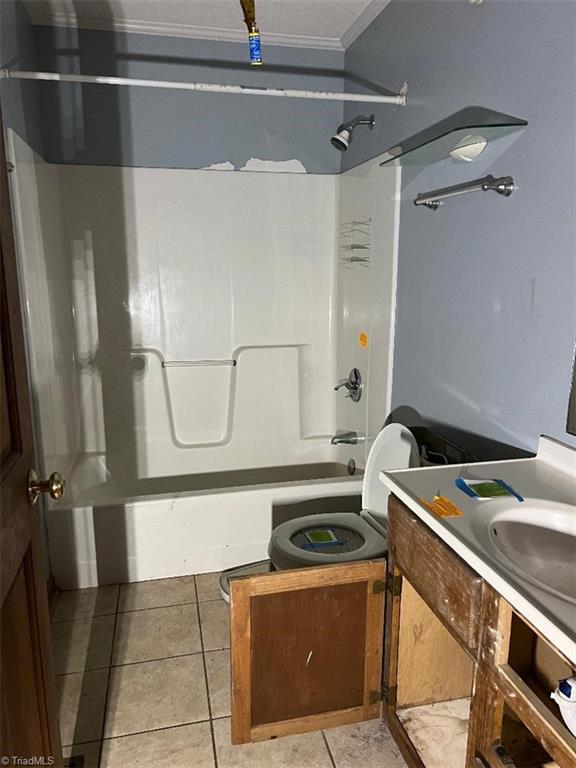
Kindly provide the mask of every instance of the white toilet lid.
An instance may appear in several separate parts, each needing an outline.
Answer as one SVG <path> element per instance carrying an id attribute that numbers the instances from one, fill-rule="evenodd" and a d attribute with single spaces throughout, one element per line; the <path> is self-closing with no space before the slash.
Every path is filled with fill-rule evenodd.
<path id="1" fill-rule="evenodd" d="M 405 427 L 397 423 L 391 423 L 382 429 L 375 439 L 368 456 L 364 476 L 362 494 L 362 504 L 363 510 L 380 513 L 386 513 L 389 491 L 379 478 L 380 470 L 388 470 L 401 469 L 418 466 L 420 463 L 418 445 L 412 433 Z"/>

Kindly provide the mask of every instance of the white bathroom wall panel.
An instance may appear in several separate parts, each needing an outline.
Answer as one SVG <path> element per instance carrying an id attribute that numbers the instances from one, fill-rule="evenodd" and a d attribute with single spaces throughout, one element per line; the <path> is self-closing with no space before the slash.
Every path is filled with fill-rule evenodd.
<path id="1" fill-rule="evenodd" d="M 336 413 L 336 428 L 356 431 L 367 439 L 355 446 L 344 445 L 339 450 L 339 457 L 343 462 L 353 457 L 359 466 L 364 466 L 368 452 L 388 413 L 390 401 L 391 351 L 394 330 L 399 204 L 397 189 L 400 170 L 380 167 L 377 158 L 341 174 L 339 181 L 338 287 L 337 378 L 345 378 L 353 366 L 360 370 L 365 385 L 360 402 L 355 403 L 344 395 L 344 389 L 337 392 Z M 350 263 L 350 257 L 369 259 L 370 264 Z M 367 347 L 360 343 L 360 334 L 367 334 Z"/>
<path id="2" fill-rule="evenodd" d="M 337 176 L 322 175 L 69 166 L 50 166 L 51 196 L 61 207 L 62 232 L 45 240 L 45 254 L 36 258 L 46 264 L 60 259 L 67 271 L 58 276 L 66 295 L 65 309 L 72 320 L 65 347 L 77 366 L 77 387 L 81 396 L 81 451 L 105 454 L 110 472 L 147 477 L 328 460 L 335 456 L 328 442 L 334 428 L 334 317 Z M 162 362 L 234 361 L 235 367 L 218 365 L 163 367 Z"/>
<path id="3" fill-rule="evenodd" d="M 7 151 L 14 168 L 11 178 L 16 241 L 23 277 L 23 289 L 29 338 L 29 360 L 37 434 L 42 446 L 39 468 L 44 474 L 59 470 L 65 477 L 69 474 L 82 446 L 82 422 L 80 412 L 80 383 L 76 352 L 76 332 L 72 298 L 73 282 L 70 261 L 63 247 L 62 215 L 56 182 L 56 171 L 31 150 L 13 131 L 9 130 Z"/>

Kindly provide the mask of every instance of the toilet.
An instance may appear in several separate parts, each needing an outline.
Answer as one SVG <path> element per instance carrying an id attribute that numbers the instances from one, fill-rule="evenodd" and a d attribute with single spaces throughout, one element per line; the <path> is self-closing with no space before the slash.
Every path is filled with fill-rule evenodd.
<path id="1" fill-rule="evenodd" d="M 389 491 L 380 479 L 380 470 L 404 469 L 437 463 L 445 464 L 478 461 L 463 450 L 421 422 L 418 440 L 412 431 L 402 424 L 392 421 L 379 432 L 369 453 L 362 485 L 362 508 L 360 512 L 330 512 L 297 517 L 282 523 L 273 529 L 268 548 L 269 559 L 229 569 L 221 573 L 219 583 L 221 597 L 230 602 L 230 579 L 291 569 L 375 559 L 385 557 L 388 550 L 387 531 Z M 424 453 L 435 461 L 428 461 L 421 457 Z"/>
<path id="2" fill-rule="evenodd" d="M 379 478 L 380 471 L 420 466 L 420 455 L 417 441 L 411 431 L 401 424 L 391 423 L 383 428 L 375 439 L 369 454 L 364 474 L 362 490 L 362 509 L 359 514 L 355 512 L 340 512 L 316 514 L 299 517 L 282 523 L 273 529 L 268 548 L 269 559 L 223 571 L 219 580 L 220 593 L 224 600 L 230 601 L 230 579 L 275 571 L 382 558 L 387 554 L 387 508 L 389 492 Z"/>
<path id="3" fill-rule="evenodd" d="M 274 569 L 281 570 L 350 562 L 384 557 L 387 552 L 387 508 L 389 492 L 379 478 L 380 471 L 413 467 L 420 465 L 418 445 L 412 433 L 402 425 L 393 423 L 384 427 L 375 439 L 369 454 L 364 475 L 362 491 L 362 511 L 358 514 L 351 512 L 340 512 L 305 516 L 284 522 L 273 530 L 268 549 L 269 558 Z"/>

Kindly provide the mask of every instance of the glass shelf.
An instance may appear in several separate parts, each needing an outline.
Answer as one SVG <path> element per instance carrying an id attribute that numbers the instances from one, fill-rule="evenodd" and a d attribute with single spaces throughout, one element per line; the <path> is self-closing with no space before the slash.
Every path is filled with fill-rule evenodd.
<path id="1" fill-rule="evenodd" d="M 381 166 L 392 164 L 405 165 L 423 165 L 433 163 L 448 157 L 454 150 L 490 142 L 523 128 L 528 124 L 525 120 L 481 107 L 467 107 L 412 136 L 387 150 L 383 155 Z"/>

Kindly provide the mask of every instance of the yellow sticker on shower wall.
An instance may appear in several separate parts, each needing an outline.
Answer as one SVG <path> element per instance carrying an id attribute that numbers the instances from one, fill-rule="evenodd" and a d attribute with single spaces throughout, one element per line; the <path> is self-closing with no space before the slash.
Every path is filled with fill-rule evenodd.
<path id="1" fill-rule="evenodd" d="M 368 346 L 368 335 L 364 332 L 360 332 L 359 337 L 359 346 L 363 348 L 367 348 Z"/>

